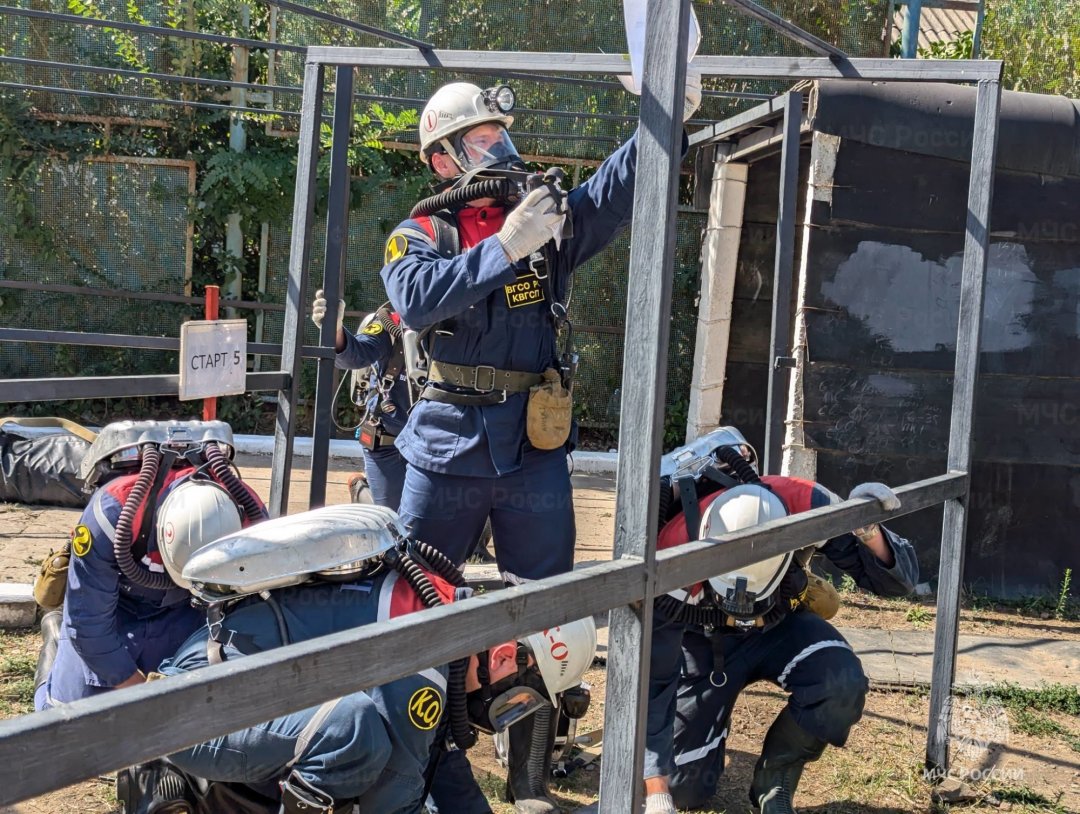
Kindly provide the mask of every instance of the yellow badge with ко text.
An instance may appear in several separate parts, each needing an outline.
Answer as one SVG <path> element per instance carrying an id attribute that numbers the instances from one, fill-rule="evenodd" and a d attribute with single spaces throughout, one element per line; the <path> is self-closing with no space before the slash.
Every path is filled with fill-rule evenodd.
<path id="1" fill-rule="evenodd" d="M 72 550 L 75 555 L 81 557 L 85 556 L 90 551 L 92 544 L 92 537 L 90 531 L 86 525 L 81 524 L 76 526 L 72 534 L 71 540 Z"/>
<path id="2" fill-rule="evenodd" d="M 424 687 L 415 691 L 409 699 L 407 712 L 410 722 L 418 729 L 427 731 L 433 729 L 438 723 L 442 715 L 443 701 L 439 691 L 432 687 Z"/>
<path id="3" fill-rule="evenodd" d="M 544 289 L 541 281 L 533 271 L 518 276 L 515 282 L 504 286 L 508 308 L 515 308 L 545 301 Z"/>
<path id="4" fill-rule="evenodd" d="M 398 260 L 405 255 L 408 248 L 408 241 L 405 236 L 400 233 L 394 233 L 389 239 L 386 246 L 384 258 L 384 265 L 388 265 Z"/>

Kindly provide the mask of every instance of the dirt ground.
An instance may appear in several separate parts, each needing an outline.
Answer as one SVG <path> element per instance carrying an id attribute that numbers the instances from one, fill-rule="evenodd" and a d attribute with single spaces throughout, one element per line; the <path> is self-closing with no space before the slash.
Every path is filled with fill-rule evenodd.
<path id="1" fill-rule="evenodd" d="M 981 727 L 974 738 L 961 731 L 958 767 L 980 779 L 970 784 L 974 799 L 950 807 L 934 805 L 922 773 L 928 711 L 926 692 L 871 691 L 864 716 L 844 749 L 831 749 L 806 771 L 797 802 L 804 814 L 904 814 L 952 810 L 1080 813 L 1080 699 L 1075 688 L 1058 688 L 1057 692 L 1003 700 L 996 697 L 960 701 Z M 784 694 L 770 685 L 758 684 L 744 692 L 734 713 L 724 776 L 709 811 L 715 814 L 742 814 L 748 810 L 746 791 L 763 735 L 784 703 Z M 0 504 L 0 581 L 29 582 L 42 555 L 63 542 L 79 513 L 74 510 L 48 510 Z M 1080 621 L 1058 621 L 1045 601 L 1000 605 L 969 596 L 961 618 L 961 632 L 999 636 L 1080 639 Z M 841 594 L 845 604 L 834 622 L 837 626 L 887 630 L 934 629 L 934 609 L 931 601 L 884 600 L 854 591 Z M 579 561 L 610 558 L 614 516 L 614 497 L 609 479 L 575 477 Z M 10 717 L 30 710 L 33 665 L 39 642 L 36 631 L 0 632 L 0 716 Z M 0 814 L 114 814 L 117 809 L 110 785 L 104 780 L 85 783 L 1 810 Z M 511 814 L 513 807 L 502 801 L 503 773 L 487 740 L 471 753 L 479 779 L 497 814 Z M 593 764 L 552 785 L 556 795 L 569 810 L 594 802 L 598 793 L 599 764 Z M 590 672 L 594 703 L 578 732 L 598 730 L 603 720 L 604 672 L 600 667 Z M 245 477 L 264 497 L 269 491 L 268 459 L 245 455 L 238 462 Z M 353 468 L 335 460 L 328 478 L 328 502 L 347 502 L 347 479 Z M 309 482 L 307 470 L 295 471 L 289 510 L 304 509 Z"/>

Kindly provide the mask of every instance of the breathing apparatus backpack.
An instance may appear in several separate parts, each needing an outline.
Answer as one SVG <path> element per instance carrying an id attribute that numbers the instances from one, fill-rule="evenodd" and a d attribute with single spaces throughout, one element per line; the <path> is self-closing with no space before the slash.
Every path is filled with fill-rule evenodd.
<path id="1" fill-rule="evenodd" d="M 354 429 L 357 440 L 365 449 L 376 449 L 394 437 L 386 431 L 382 416 L 394 413 L 398 408 L 392 399 L 391 390 L 397 384 L 399 376 L 406 367 L 406 351 L 403 339 L 404 330 L 392 309 L 391 302 L 386 302 L 362 320 L 358 328 L 357 334 L 385 332 L 390 339 L 392 349 L 391 354 L 381 372 L 377 363 L 351 371 L 349 379 L 351 400 L 362 411 L 360 420 Z M 415 390 L 411 382 L 407 380 L 410 408 L 415 401 Z"/>
<path id="2" fill-rule="evenodd" d="M 757 565 L 758 578 L 754 586 L 749 586 L 746 570 L 720 575 L 703 582 L 701 595 L 693 598 L 686 590 L 677 590 L 656 599 L 656 605 L 667 617 L 703 627 L 708 631 L 720 628 L 747 629 L 774 625 L 805 601 L 808 584 L 807 566 L 814 549 L 810 548 L 768 559 Z M 769 489 L 757 475 L 757 453 L 735 427 L 722 427 L 662 457 L 660 471 L 660 529 L 681 512 L 684 516 L 689 539 L 695 539 L 703 525 L 699 502 L 704 496 L 722 489 L 729 490 L 746 488 Z M 777 498 L 767 495 L 769 499 L 783 505 Z"/>
<path id="3" fill-rule="evenodd" d="M 118 567 L 125 576 L 137 585 L 154 590 L 166 590 L 176 587 L 167 573 L 150 570 L 143 562 L 162 485 L 172 467 L 192 466 L 225 489 L 241 510 L 247 522 L 254 523 L 266 517 L 265 509 L 245 487 L 231 464 L 233 445 L 231 428 L 222 421 L 125 421 L 109 424 L 97 435 L 82 461 L 79 472 L 85 491 L 92 492 L 100 485 L 116 476 L 138 472 L 138 476 L 122 508 L 113 539 L 113 548 Z M 42 564 L 35 586 L 35 598 L 43 608 L 57 607 L 64 599 L 70 546 L 51 554 Z M 135 521 L 141 511 L 141 525 L 135 529 Z"/>

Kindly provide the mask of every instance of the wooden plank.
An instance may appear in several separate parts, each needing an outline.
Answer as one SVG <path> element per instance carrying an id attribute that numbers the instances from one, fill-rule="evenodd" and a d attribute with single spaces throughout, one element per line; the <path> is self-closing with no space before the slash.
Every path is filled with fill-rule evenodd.
<path id="1" fill-rule="evenodd" d="M 998 142 L 998 117 L 1001 95 L 1000 81 L 979 81 L 974 127 L 956 358 L 956 370 L 953 387 L 947 467 L 949 471 L 970 472 L 973 451 L 975 399 L 979 365 L 979 351 L 990 234 L 995 160 Z M 926 754 L 927 766 L 936 771 L 947 772 L 949 765 L 949 700 L 955 675 L 961 583 L 963 573 L 967 519 L 967 489 L 963 495 L 946 503 L 942 531 L 942 553 L 938 579 L 934 658 Z"/>
<path id="2" fill-rule="evenodd" d="M 792 304 L 796 231 L 796 217 L 800 151 L 799 147 L 802 94 L 789 92 L 785 100 L 783 127 L 784 131 L 776 231 L 776 246 L 773 275 L 774 291 L 771 313 L 771 331 L 768 360 L 770 371 L 767 393 L 765 443 L 760 462 L 762 473 L 778 474 L 780 470 L 782 449 L 784 441 L 784 424 L 787 411 L 789 370 L 780 360 L 790 358 L 793 312 Z"/>
<path id="3" fill-rule="evenodd" d="M 677 237 L 675 218 L 662 216 L 676 212 L 684 130 L 682 122 L 688 35 L 691 1 L 649 0 L 639 127 L 626 318 L 614 550 L 615 559 L 630 558 L 644 562 L 645 574 L 641 604 L 613 608 L 610 615 L 605 725 L 607 747 L 600 777 L 600 814 L 623 814 L 641 807 L 645 722 L 647 713 L 658 502 L 657 472 L 662 442 L 675 249 Z"/>
<path id="4" fill-rule="evenodd" d="M 288 505 L 291 467 L 296 424 L 295 409 L 299 399 L 300 370 L 302 365 L 303 321 L 309 264 L 312 246 L 312 231 L 316 193 L 324 77 L 324 70 L 320 65 L 309 64 L 305 66 L 304 87 L 289 259 L 289 270 L 282 338 L 281 369 L 291 374 L 290 387 L 279 391 L 275 428 L 275 441 L 271 472 L 271 489 L 268 507 L 271 517 L 282 516 Z"/>

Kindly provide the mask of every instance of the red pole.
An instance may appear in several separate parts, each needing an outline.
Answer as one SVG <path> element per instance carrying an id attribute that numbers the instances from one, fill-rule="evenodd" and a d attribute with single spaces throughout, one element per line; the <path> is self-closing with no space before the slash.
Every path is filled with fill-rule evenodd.
<path id="1" fill-rule="evenodd" d="M 206 320 L 217 320 L 219 316 L 219 286 L 215 285 L 206 285 L 205 294 L 204 316 Z M 210 397 L 203 400 L 203 412 L 202 416 L 204 421 L 216 420 L 217 397 Z"/>

